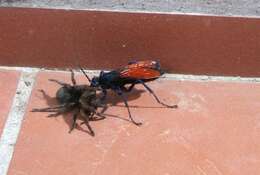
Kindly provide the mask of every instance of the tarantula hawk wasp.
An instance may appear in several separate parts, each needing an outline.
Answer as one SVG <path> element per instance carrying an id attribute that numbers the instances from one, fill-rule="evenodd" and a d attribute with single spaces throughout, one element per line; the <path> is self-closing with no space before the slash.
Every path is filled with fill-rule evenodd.
<path id="1" fill-rule="evenodd" d="M 77 120 L 79 114 L 82 116 L 84 121 L 90 132 L 90 135 L 94 136 L 95 134 L 89 123 L 90 120 L 99 120 L 105 118 L 105 116 L 101 113 L 97 113 L 97 108 L 100 107 L 106 108 L 106 107 L 103 103 L 102 105 L 100 98 L 98 98 L 96 92 L 99 89 L 96 87 L 91 87 L 87 85 L 77 85 L 74 77 L 74 73 L 71 69 L 71 77 L 72 85 L 54 79 L 50 79 L 48 80 L 57 83 L 63 87 L 60 87 L 56 93 L 56 98 L 59 104 L 59 105 L 51 107 L 38 109 L 32 109 L 32 112 L 56 112 L 53 114 L 49 115 L 49 117 L 57 116 L 66 112 L 69 112 L 74 111 L 73 118 L 73 122 L 71 127 L 69 131 L 69 133 L 75 128 L 76 124 L 76 118 Z M 94 118 L 95 114 L 101 117 L 102 118 Z M 42 89 L 41 92 L 45 94 L 45 93 Z"/>
<path id="2" fill-rule="evenodd" d="M 106 98 L 108 88 L 112 90 L 122 98 L 126 107 L 128 111 L 129 117 L 135 125 L 141 125 L 141 122 L 136 122 L 131 115 L 131 114 L 127 100 L 124 94 L 126 92 L 130 92 L 136 84 L 142 84 L 153 96 L 158 103 L 168 108 L 177 108 L 177 105 L 169 105 L 162 102 L 153 91 L 146 83 L 147 82 L 152 81 L 158 78 L 165 73 L 162 70 L 158 61 L 147 60 L 145 61 L 135 61 L 131 62 L 125 67 L 114 70 L 107 72 L 101 71 L 99 76 L 95 76 L 91 80 L 81 66 L 80 69 L 86 77 L 90 83 L 90 87 L 101 87 L 103 94 L 102 101 Z M 131 85 L 127 88 L 126 85 Z"/>

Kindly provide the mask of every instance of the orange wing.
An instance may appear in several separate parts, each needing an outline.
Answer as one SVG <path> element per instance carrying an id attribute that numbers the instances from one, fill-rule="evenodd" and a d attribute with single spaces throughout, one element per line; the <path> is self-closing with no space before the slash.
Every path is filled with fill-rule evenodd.
<path id="1" fill-rule="evenodd" d="M 157 78 L 161 76 L 161 72 L 157 70 L 148 68 L 142 68 L 138 67 L 136 68 L 124 69 L 124 70 L 120 72 L 120 76 L 123 77 L 131 78 L 142 79 L 150 79 Z"/>
<path id="2" fill-rule="evenodd" d="M 160 65 L 159 62 L 150 60 L 146 60 L 144 61 L 138 61 L 134 63 L 131 63 L 124 68 L 125 69 L 140 68 L 147 68 L 156 69 L 160 69 Z"/>

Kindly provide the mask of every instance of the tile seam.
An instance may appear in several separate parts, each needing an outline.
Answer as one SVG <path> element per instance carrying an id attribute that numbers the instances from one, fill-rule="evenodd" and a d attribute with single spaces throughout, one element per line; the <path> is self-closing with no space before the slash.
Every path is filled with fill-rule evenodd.
<path id="1" fill-rule="evenodd" d="M 243 83 L 260 83 L 260 77 L 251 77 L 231 76 L 219 76 L 203 75 L 199 75 L 179 74 L 172 74 L 166 73 L 159 79 L 168 80 L 185 81 L 204 82 L 229 82 L 234 83 L 232 82 Z M 50 72 L 63 73 L 69 73 L 69 71 L 68 70 L 54 69 L 40 68 L 20 67 L 16 67 L 0 66 L 0 70 L 11 70 L 24 71 L 32 69 L 37 69 L 40 71 Z M 96 76 L 99 74 L 100 70 L 96 70 L 86 69 L 84 70 L 91 76 Z M 73 69 L 77 73 L 81 73 L 79 72 L 81 71 Z"/>
<path id="2" fill-rule="evenodd" d="M 22 123 L 27 106 L 34 84 L 37 74 L 40 70 L 36 68 L 27 68 L 22 70 L 21 69 L 21 73 L 17 87 L 16 92 L 13 98 L 12 106 L 11 107 L 6 121 L 3 130 L 0 140 L 0 174 L 2 175 L 6 175 L 12 158 L 15 147 L 16 142 L 21 128 Z"/>

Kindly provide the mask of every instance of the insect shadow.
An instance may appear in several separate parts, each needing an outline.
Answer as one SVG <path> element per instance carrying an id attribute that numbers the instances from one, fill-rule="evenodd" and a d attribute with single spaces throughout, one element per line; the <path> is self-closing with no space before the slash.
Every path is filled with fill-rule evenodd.
<path id="1" fill-rule="evenodd" d="M 109 106 L 121 107 L 125 108 L 124 101 L 123 99 L 118 97 L 119 96 L 115 96 L 113 91 L 108 91 L 107 94 L 108 98 L 105 99 L 104 102 L 106 104 Z M 141 97 L 142 93 L 146 93 L 146 91 L 142 89 L 138 89 L 134 87 L 131 92 L 127 93 L 125 93 L 125 96 L 129 102 L 130 101 L 137 99 Z M 168 108 L 164 106 L 156 106 L 138 105 L 129 105 L 129 108 Z"/>
<path id="2" fill-rule="evenodd" d="M 131 123 L 131 121 L 130 120 L 123 117 L 111 114 L 105 113 L 105 112 L 109 106 L 121 106 L 116 104 L 123 102 L 119 100 L 121 99 L 116 98 L 112 98 L 114 97 L 113 94 L 109 94 L 111 93 L 107 94 L 112 97 L 109 101 L 108 101 L 105 103 L 109 105 L 105 108 L 104 107 L 100 113 L 106 117 L 104 118 L 98 118 L 94 120 L 91 120 L 91 122 L 93 121 L 97 121 L 102 120 L 106 118 L 108 117 L 118 119 L 120 119 Z M 38 91 L 45 100 L 47 102 L 47 106 L 54 106 L 58 105 L 58 101 L 57 101 L 56 97 L 52 97 L 49 95 L 43 90 L 39 89 Z M 74 111 L 68 111 L 60 114 L 59 115 L 63 117 L 64 120 L 70 128 L 71 125 L 73 125 L 73 121 L 71 115 Z M 135 89 L 128 97 L 130 101 L 138 98 L 142 95 L 140 94 L 146 91 L 142 90 L 139 90 Z M 78 120 L 82 121 L 81 124 L 76 124 L 75 129 L 79 130 L 80 131 L 85 132 L 91 135 L 91 133 L 87 130 L 86 130 L 80 125 L 84 123 L 84 121 L 80 114 Z M 53 113 L 52 113 L 48 115 L 46 116 L 48 117 L 53 117 Z M 98 97 L 101 94 L 97 94 Z M 122 107 L 124 107 L 123 105 Z M 45 112 L 47 112 L 46 110 Z"/>
<path id="3" fill-rule="evenodd" d="M 123 103 L 123 100 L 114 95 L 112 91 L 111 91 L 106 94 L 110 97 L 105 100 L 105 104 L 107 104 L 107 108 L 103 108 L 102 112 L 101 113 L 107 118 L 108 117 L 123 120 L 131 123 L 132 121 L 123 117 L 120 116 L 107 113 L 105 113 L 108 107 L 110 106 L 121 107 L 126 107 L 122 104 L 118 104 L 121 103 Z M 128 101 L 131 101 L 139 98 L 142 94 L 146 92 L 145 90 L 133 88 L 133 91 L 130 93 L 126 93 L 126 98 L 127 96 Z M 56 97 L 52 97 L 48 95 L 45 91 L 41 90 L 39 90 L 39 91 L 47 103 L 48 106 L 54 106 L 58 104 Z M 73 111 L 69 111 L 61 114 L 60 114 L 63 118 L 66 123 L 69 127 L 73 124 L 73 119 L 72 121 L 71 113 L 73 113 Z M 87 130 L 80 126 L 84 123 L 84 122 L 83 118 L 79 116 L 78 120 L 82 121 L 81 124 L 76 124 L 75 129 L 79 130 L 80 131 L 85 132 L 91 135 L 91 133 Z M 152 106 L 143 106 L 133 105 L 129 105 L 130 108 L 166 108 L 161 106 L 156 107 Z M 91 119 L 91 123 L 93 120 L 94 122 L 97 121 L 105 119 L 105 118 L 98 118 L 100 119 L 92 120 Z M 52 117 L 53 114 L 50 114 L 46 117 Z M 101 95 L 102 94 L 97 94 L 97 96 Z"/>

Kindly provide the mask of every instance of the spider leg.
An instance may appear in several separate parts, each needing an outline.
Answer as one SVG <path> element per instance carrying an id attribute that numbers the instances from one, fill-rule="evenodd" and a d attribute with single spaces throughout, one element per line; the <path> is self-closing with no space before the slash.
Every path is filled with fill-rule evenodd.
<path id="1" fill-rule="evenodd" d="M 104 115 L 101 113 L 94 111 L 89 110 L 91 111 L 91 112 L 88 118 L 89 118 L 89 121 L 95 121 L 102 120 L 106 118 L 105 115 Z M 98 117 L 99 116 L 99 118 L 97 117 L 94 117 L 95 113 Z M 82 124 L 86 123 L 84 122 L 86 121 L 82 122 L 80 123 Z M 85 113 L 84 116 L 86 115 Z"/>
<path id="2" fill-rule="evenodd" d="M 70 86 L 70 84 L 65 83 L 54 79 L 50 79 L 48 80 L 56 83 L 62 86 Z"/>
<path id="3" fill-rule="evenodd" d="M 106 105 L 102 106 L 98 106 L 100 107 L 103 107 L 101 111 L 100 110 L 100 114 L 103 114 L 108 108 L 108 106 Z"/>
<path id="4" fill-rule="evenodd" d="M 143 82 L 142 80 L 138 80 L 139 84 L 140 83 L 151 93 L 158 103 L 166 107 L 171 108 L 176 108 L 179 106 L 175 105 L 170 105 L 166 104 L 159 100 L 159 99 L 150 87 Z"/>
<path id="5" fill-rule="evenodd" d="M 128 103 L 126 98 L 124 94 L 120 88 L 116 89 L 118 90 L 115 90 L 118 95 L 122 98 L 128 111 L 129 117 L 132 122 L 136 125 L 138 126 L 142 124 L 141 122 L 137 122 L 132 118 Z"/>
<path id="6" fill-rule="evenodd" d="M 75 105 L 75 103 L 67 103 L 69 104 L 64 104 L 51 107 L 37 109 L 37 108 L 32 109 L 31 112 L 57 112 L 57 110 L 61 110 L 64 109 L 68 110 Z M 69 108 L 69 109 L 65 109 L 68 108 Z"/>
<path id="7" fill-rule="evenodd" d="M 69 131 L 70 134 L 75 127 L 76 125 L 76 120 L 78 116 L 79 112 L 79 110 L 75 110 L 77 111 L 73 114 L 73 122 Z"/>
<path id="8" fill-rule="evenodd" d="M 89 116 L 89 119 L 91 119 L 94 115 L 96 113 L 92 112 L 91 112 Z"/>
<path id="9" fill-rule="evenodd" d="M 137 83 L 133 83 L 127 88 L 123 86 L 123 89 L 121 89 L 125 92 L 129 92 L 133 89 L 136 84 Z"/>
<path id="10" fill-rule="evenodd" d="M 90 134 L 91 136 L 95 136 L 95 134 L 93 130 L 89 124 L 89 119 L 90 115 L 88 115 L 83 111 L 85 110 L 80 110 L 81 115 L 84 116 L 83 118 L 85 122 L 85 123 L 88 128 L 90 132 Z"/>
<path id="11" fill-rule="evenodd" d="M 71 80 L 73 85 L 75 86 L 76 84 L 75 76 L 73 71 L 74 70 L 70 69 L 71 75 Z"/>
<path id="12" fill-rule="evenodd" d="M 106 89 L 102 89 L 102 95 L 100 99 L 102 100 L 100 101 L 104 101 L 106 98 L 107 94 L 107 90 Z"/>
<path id="13" fill-rule="evenodd" d="M 101 102 L 103 101 L 99 98 L 97 98 L 92 100 L 91 99 L 90 106 L 93 106 L 97 108 L 100 107 L 102 107 L 104 111 L 107 109 L 107 105 Z"/>
<path id="14" fill-rule="evenodd" d="M 99 120 L 102 120 L 106 118 L 106 117 L 99 113 L 92 113 L 89 118 L 89 121 L 99 121 Z M 94 114 L 96 114 L 97 116 L 94 116 Z M 85 122 L 83 122 L 84 124 Z M 98 117 L 97 116 L 98 116 Z"/>
<path id="15" fill-rule="evenodd" d="M 72 110 L 74 108 L 72 108 L 74 104 L 75 103 L 70 103 L 68 104 L 62 108 L 58 109 L 57 113 L 55 110 L 56 113 L 48 115 L 48 117 L 56 117 L 61 114 L 65 113 Z"/>
<path id="16" fill-rule="evenodd" d="M 94 121 L 102 120 L 106 118 L 105 115 L 104 115 L 101 113 L 96 112 L 95 114 L 101 118 L 94 118 L 93 116 Z"/>
<path id="17" fill-rule="evenodd" d="M 61 105 L 50 107 L 37 109 L 37 108 L 32 109 L 31 112 L 56 112 L 58 109 L 63 108 L 67 105 L 64 104 L 62 105 Z"/>
<path id="18" fill-rule="evenodd" d="M 57 112 L 53 114 L 50 114 L 46 117 L 56 117 L 61 114 L 65 112 L 63 111 L 57 111 Z"/>

